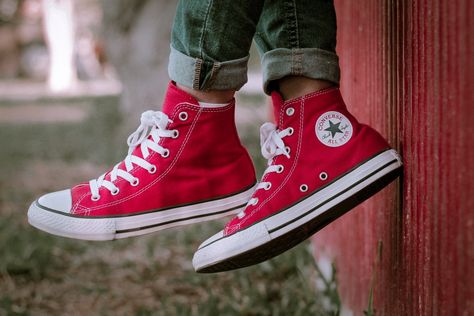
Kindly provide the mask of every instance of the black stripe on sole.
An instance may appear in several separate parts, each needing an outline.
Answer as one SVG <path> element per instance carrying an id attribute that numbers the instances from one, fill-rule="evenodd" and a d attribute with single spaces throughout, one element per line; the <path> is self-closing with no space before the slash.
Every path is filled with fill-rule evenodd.
<path id="1" fill-rule="evenodd" d="M 303 241 L 307 239 L 321 229 L 378 192 L 394 180 L 400 176 L 403 167 L 401 166 L 373 182 L 364 188 L 310 221 L 292 230 L 287 233 L 272 240 L 265 244 L 247 251 L 238 255 L 197 270 L 198 273 L 211 273 L 227 271 L 245 267 L 260 263 L 276 256 L 292 248 Z M 307 213 L 314 211 L 322 205 L 318 205 Z M 390 165 L 399 161 L 396 160 L 388 164 Z"/>
<path id="2" fill-rule="evenodd" d="M 138 231 L 152 228 L 174 223 L 182 222 L 198 218 L 203 218 L 207 217 L 221 214 L 229 212 L 243 207 L 247 204 L 243 202 L 243 204 L 230 208 L 223 210 L 205 214 L 197 215 L 176 219 L 145 226 L 130 228 L 131 229 L 117 230 L 115 231 L 115 235 L 120 234 Z M 36 207 L 46 210 L 40 204 L 36 203 Z M 83 220 L 94 220 L 90 217 L 88 217 Z M 80 219 L 82 218 L 77 218 Z M 98 218 L 101 219 L 103 218 Z M 50 233 L 53 234 L 55 233 Z"/>
<path id="3" fill-rule="evenodd" d="M 226 195 L 219 196 L 211 199 L 207 199 L 190 203 L 180 204 L 168 207 L 140 212 L 135 213 L 131 214 L 126 214 L 106 216 L 86 216 L 79 214 L 72 214 L 49 208 L 40 204 L 39 199 L 34 202 L 36 206 L 46 211 L 52 212 L 64 216 L 73 217 L 83 219 L 88 219 L 111 218 L 130 217 L 148 214 L 159 212 L 166 211 L 177 208 L 188 206 L 195 205 L 208 202 L 212 202 L 235 196 L 251 189 L 256 185 L 255 181 L 253 184 L 245 188 L 240 191 Z"/>
<path id="4" fill-rule="evenodd" d="M 355 166 L 343 174 L 337 177 L 329 183 L 320 187 L 319 189 L 289 206 L 277 213 L 275 213 L 254 223 L 245 229 L 246 229 L 280 213 L 280 212 L 284 212 L 288 209 L 294 206 L 311 197 L 327 187 L 333 184 L 343 178 L 350 173 L 366 163 L 379 156 L 385 152 L 392 150 L 388 149 L 376 154 Z M 386 167 L 399 160 L 394 159 L 362 179 L 357 182 L 350 187 L 345 189 L 345 191 L 339 193 L 335 196 L 330 199 L 331 201 L 335 197 L 343 193 L 359 183 L 369 178 L 373 175 L 382 170 Z M 220 240 L 232 236 L 230 235 L 221 237 L 201 247 L 198 249 L 202 249 L 209 246 L 214 243 Z M 314 209 L 319 207 L 326 203 L 326 201 L 308 211 L 310 214 Z M 277 228 L 270 231 L 273 232 L 281 227 L 285 226 L 287 224 L 283 224 L 283 225 Z M 239 232 L 235 232 L 234 234 Z"/>
<path id="5" fill-rule="evenodd" d="M 245 202 L 244 204 L 231 208 L 224 210 L 211 213 L 209 213 L 182 218 L 177 219 L 150 225 L 122 230 L 116 230 L 116 234 L 120 234 L 138 231 L 147 229 L 161 226 L 173 223 L 190 220 L 192 219 L 201 218 L 207 217 L 229 212 L 236 209 L 244 207 L 246 204 Z"/>

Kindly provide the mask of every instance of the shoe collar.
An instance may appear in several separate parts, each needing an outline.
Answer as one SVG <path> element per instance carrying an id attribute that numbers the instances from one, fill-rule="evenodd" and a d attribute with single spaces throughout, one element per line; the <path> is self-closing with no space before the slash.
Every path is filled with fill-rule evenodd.
<path id="1" fill-rule="evenodd" d="M 192 96 L 186 92 L 182 90 L 177 87 L 175 82 L 171 81 L 170 80 L 165 97 L 163 102 L 162 111 L 170 117 L 171 117 L 177 106 L 184 103 L 188 105 L 199 107 L 198 101 Z"/>
<path id="2" fill-rule="evenodd" d="M 292 118 L 285 113 L 291 107 L 296 108 L 300 106 L 303 102 L 311 104 L 311 109 L 305 112 L 310 115 L 326 111 L 330 108 L 337 104 L 341 111 L 346 111 L 346 107 L 338 87 L 332 87 L 321 90 L 304 95 L 303 96 L 285 101 L 278 91 L 273 91 L 271 95 L 273 106 L 274 121 L 279 125 L 281 124 L 285 127 Z"/>

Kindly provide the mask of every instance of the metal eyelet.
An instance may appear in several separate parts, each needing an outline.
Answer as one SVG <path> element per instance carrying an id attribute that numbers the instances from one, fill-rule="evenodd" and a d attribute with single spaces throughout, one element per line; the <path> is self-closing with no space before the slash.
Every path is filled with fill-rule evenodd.
<path id="1" fill-rule="evenodd" d="M 174 139 L 178 138 L 179 134 L 179 131 L 177 130 L 173 130 L 173 133 L 172 138 Z"/>
<path id="2" fill-rule="evenodd" d="M 267 183 L 264 189 L 268 191 L 269 190 L 271 189 L 272 185 L 271 183 Z"/>
<path id="3" fill-rule="evenodd" d="M 139 182 L 139 179 L 137 178 L 135 178 L 130 184 L 135 187 L 138 186 Z"/>
<path id="4" fill-rule="evenodd" d="M 164 158 L 165 158 L 169 157 L 170 153 L 171 152 L 167 149 L 165 149 L 165 151 L 160 155 Z"/>
<path id="5" fill-rule="evenodd" d="M 285 146 L 286 153 L 289 154 L 290 154 L 291 150 L 289 146 Z"/>
<path id="6" fill-rule="evenodd" d="M 117 188 L 117 189 L 111 192 L 111 194 L 115 196 L 116 195 L 121 191 Z"/>
<path id="7" fill-rule="evenodd" d="M 100 200 L 101 196 L 99 195 L 95 196 L 91 195 L 91 199 L 92 201 L 96 201 Z"/>
<path id="8" fill-rule="evenodd" d="M 288 116 L 292 116 L 293 115 L 295 111 L 293 107 L 290 107 L 286 109 L 286 113 Z"/>
<path id="9" fill-rule="evenodd" d="M 277 171 L 276 172 L 278 173 L 282 173 L 284 170 L 284 166 L 283 165 L 279 165 Z"/>
<path id="10" fill-rule="evenodd" d="M 308 185 L 304 184 L 303 183 L 300 187 L 300 191 L 303 192 L 309 191 L 308 190 Z"/>
<path id="11" fill-rule="evenodd" d="M 180 112 L 179 114 L 179 118 L 182 122 L 183 121 L 187 120 L 188 116 L 187 112 Z"/>
<path id="12" fill-rule="evenodd" d="M 153 174 L 157 171 L 157 167 L 154 165 L 152 165 L 148 170 L 149 173 L 152 174 Z"/>
<path id="13" fill-rule="evenodd" d="M 253 202 L 249 205 L 255 206 L 259 201 L 259 199 L 258 198 L 254 198 Z"/>
<path id="14" fill-rule="evenodd" d="M 288 134 L 289 136 L 293 135 L 294 131 L 295 130 L 291 127 L 289 127 L 288 130 Z"/>
<path id="15" fill-rule="evenodd" d="M 327 180 L 328 176 L 329 175 L 325 172 L 321 172 L 319 175 L 320 180 L 323 180 L 321 181 Z"/>

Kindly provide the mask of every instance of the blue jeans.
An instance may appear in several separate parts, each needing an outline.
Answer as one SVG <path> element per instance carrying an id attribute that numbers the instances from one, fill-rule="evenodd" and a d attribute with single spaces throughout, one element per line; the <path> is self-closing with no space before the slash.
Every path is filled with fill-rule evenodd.
<path id="1" fill-rule="evenodd" d="M 270 93 L 275 87 L 274 81 L 292 75 L 325 80 L 339 84 L 340 73 L 338 59 L 335 49 L 336 43 L 336 18 L 333 0 L 180 0 L 178 6 L 173 26 L 171 42 L 171 51 L 168 70 L 171 79 L 185 86 L 200 90 L 238 90 L 247 82 L 247 65 L 251 43 L 253 38 L 261 55 L 265 93 Z"/>

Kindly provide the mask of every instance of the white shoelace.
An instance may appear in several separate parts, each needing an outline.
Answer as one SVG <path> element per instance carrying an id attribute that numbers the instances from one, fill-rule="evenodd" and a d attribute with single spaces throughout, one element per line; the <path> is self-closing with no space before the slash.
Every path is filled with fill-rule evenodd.
<path id="1" fill-rule="evenodd" d="M 147 170 L 151 173 L 156 172 L 156 166 L 145 160 L 150 154 L 150 150 L 159 153 L 163 157 L 168 157 L 169 153 L 168 149 L 164 148 L 158 144 L 160 138 L 167 137 L 177 138 L 178 134 L 178 130 L 166 130 L 167 124 L 172 122 L 165 113 L 158 111 L 150 111 L 142 112 L 141 119 L 141 123 L 137 130 L 128 137 L 127 142 L 129 147 L 128 154 L 124 160 L 126 170 L 118 168 L 121 162 L 115 165 L 110 173 L 110 181 L 105 179 L 106 173 L 102 174 L 99 178 L 88 181 L 93 200 L 98 200 L 100 197 L 99 192 L 99 188 L 104 187 L 110 191 L 114 195 L 119 194 L 119 189 L 114 183 L 119 176 L 129 182 L 133 186 L 138 186 L 139 179 L 130 174 L 134 164 L 139 166 Z M 143 158 L 136 156 L 132 154 L 135 148 L 140 145 Z"/>
<path id="2" fill-rule="evenodd" d="M 282 173 L 284 168 L 283 165 L 273 165 L 273 158 L 280 155 L 284 155 L 288 158 L 290 158 L 289 148 L 286 147 L 282 138 L 293 134 L 293 128 L 287 128 L 281 131 L 277 130 L 276 124 L 271 123 L 264 123 L 260 129 L 260 140 L 262 156 L 268 160 L 267 163 L 268 166 L 262 176 L 262 180 L 266 174 L 273 172 Z M 257 186 L 255 191 L 262 189 L 269 190 L 271 187 L 271 182 L 262 181 Z M 258 202 L 258 198 L 251 198 L 246 205 L 256 205 Z M 245 215 L 245 212 L 241 211 L 237 216 L 242 219 Z"/>

